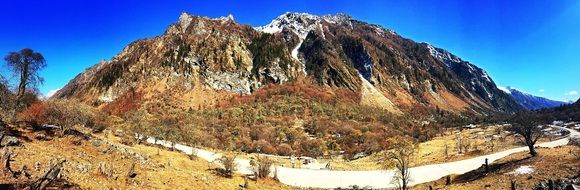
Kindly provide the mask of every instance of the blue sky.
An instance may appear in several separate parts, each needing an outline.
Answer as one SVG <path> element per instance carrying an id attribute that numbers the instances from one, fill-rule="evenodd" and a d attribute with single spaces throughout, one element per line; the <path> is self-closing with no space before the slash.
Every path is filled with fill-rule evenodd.
<path id="1" fill-rule="evenodd" d="M 236 0 L 216 1 L 196 0 L 170 0 L 156 1 L 138 0 L 120 1 L 106 0 L 90 2 L 80 1 L 31 1 L 3 1 L 0 16 L 0 55 L 26 47 L 30 47 L 44 54 L 49 65 L 42 73 L 46 83 L 39 89 L 44 93 L 60 88 L 80 72 L 104 59 L 110 59 L 130 42 L 141 38 L 152 37 L 162 34 L 168 25 L 177 21 L 181 12 L 212 17 L 216 17 L 233 14 L 237 22 L 254 26 L 264 25 L 285 12 L 306 12 L 314 14 L 333 14 L 343 11 L 357 19 L 380 25 L 394 30 L 402 36 L 441 47 L 487 70 L 497 84 L 501 86 L 511 86 L 526 92 L 558 100 L 577 100 L 580 87 L 580 13 L 580 2 L 573 0 L 477 1 L 411 0 L 392 1 L 340 0 L 248 1 Z M 6 76 L 6 69 L 1 71 Z"/>

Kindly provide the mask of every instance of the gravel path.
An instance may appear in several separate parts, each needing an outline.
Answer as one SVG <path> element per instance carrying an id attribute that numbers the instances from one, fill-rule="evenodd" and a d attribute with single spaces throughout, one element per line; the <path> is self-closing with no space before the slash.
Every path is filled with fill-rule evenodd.
<path id="1" fill-rule="evenodd" d="M 346 171 L 316 170 L 292 168 L 277 166 L 277 176 L 281 183 L 296 187 L 329 188 L 348 187 L 354 185 L 361 187 L 384 188 L 393 188 L 396 186 L 390 183 L 395 171 L 391 170 L 361 171 Z M 528 151 L 527 147 L 520 147 L 491 154 L 459 161 L 414 167 L 410 169 L 411 180 L 410 185 L 414 185 L 434 181 L 450 174 L 462 174 L 478 168 L 483 164 L 486 158 L 490 163 L 514 153 Z M 196 149 L 197 156 L 211 162 L 220 157 L 221 155 L 200 149 Z M 569 141 L 569 137 L 536 145 L 540 147 L 547 147 L 551 148 L 566 145 Z M 249 165 L 249 160 L 245 159 L 236 159 L 238 167 L 237 173 L 250 174 Z M 176 143 L 175 148 L 187 154 L 192 154 L 193 147 L 177 144 Z M 155 143 L 168 147 L 172 144 L 159 140 L 155 141 L 155 139 L 150 137 L 147 142 L 153 144 Z M 574 130 L 560 127 L 562 129 L 570 131 L 570 136 L 580 136 L 579 132 Z"/>

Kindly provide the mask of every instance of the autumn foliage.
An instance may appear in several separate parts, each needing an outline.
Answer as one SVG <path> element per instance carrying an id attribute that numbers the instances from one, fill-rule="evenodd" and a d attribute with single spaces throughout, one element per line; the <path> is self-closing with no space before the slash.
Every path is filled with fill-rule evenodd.
<path id="1" fill-rule="evenodd" d="M 64 128 L 68 128 L 77 125 L 79 125 L 97 130 L 102 130 L 108 125 L 108 117 L 94 108 L 77 101 L 69 100 L 50 100 L 48 101 L 40 102 L 33 104 L 19 114 L 18 117 L 21 121 L 25 121 L 34 126 L 39 126 L 45 124 L 50 124 L 60 126 Z"/>
<path id="2" fill-rule="evenodd" d="M 143 92 L 139 91 L 130 90 L 114 100 L 114 101 L 107 104 L 101 109 L 104 111 L 112 115 L 121 115 L 126 113 L 130 111 L 136 110 L 140 107 L 142 102 Z"/>
<path id="3" fill-rule="evenodd" d="M 237 104 L 241 104 L 258 101 L 266 101 L 273 98 L 276 99 L 285 96 L 295 96 L 316 101 L 328 103 L 356 103 L 360 102 L 361 95 L 353 91 L 342 88 L 326 89 L 316 85 L 310 84 L 306 82 L 299 82 L 295 83 L 290 83 L 278 85 L 279 84 L 270 84 L 257 90 L 250 95 L 246 96 L 235 96 L 228 102 L 221 103 L 221 107 L 225 107 Z"/>

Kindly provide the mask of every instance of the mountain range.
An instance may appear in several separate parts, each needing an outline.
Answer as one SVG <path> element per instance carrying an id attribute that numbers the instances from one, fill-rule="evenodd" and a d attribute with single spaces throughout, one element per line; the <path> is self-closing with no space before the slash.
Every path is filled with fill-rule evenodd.
<path id="1" fill-rule="evenodd" d="M 505 88 L 499 88 L 513 97 L 513 99 L 528 110 L 537 110 L 547 108 L 551 108 L 561 106 L 567 104 L 569 104 L 565 102 L 552 100 L 546 98 L 533 95 L 518 90 L 509 86 Z"/>
<path id="2" fill-rule="evenodd" d="M 236 96 L 250 95 L 265 86 L 274 85 L 307 83 L 316 85 L 323 91 L 330 93 L 340 90 L 355 92 L 360 98 L 360 104 L 382 108 L 396 114 L 405 113 L 417 108 L 439 109 L 451 112 L 485 114 L 501 112 L 510 113 L 535 108 L 536 105 L 523 104 L 511 95 L 499 89 L 489 75 L 482 69 L 445 50 L 426 43 L 419 43 L 401 36 L 394 31 L 381 26 L 354 19 L 346 14 L 318 16 L 305 13 L 284 13 L 267 25 L 258 27 L 237 23 L 231 15 L 218 18 L 211 18 L 183 13 L 177 22 L 170 25 L 162 35 L 135 41 L 131 43 L 110 60 L 101 62 L 80 73 L 51 98 L 74 98 L 95 106 L 118 106 L 120 101 L 130 105 L 132 101 L 139 101 L 136 107 L 155 101 L 162 101 L 186 109 L 203 109 L 218 105 L 220 101 Z"/>

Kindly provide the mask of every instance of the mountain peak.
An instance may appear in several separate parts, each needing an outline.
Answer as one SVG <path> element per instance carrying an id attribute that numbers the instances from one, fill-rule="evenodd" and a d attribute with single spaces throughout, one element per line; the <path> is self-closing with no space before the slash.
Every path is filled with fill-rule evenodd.
<path id="1" fill-rule="evenodd" d="M 182 29 L 184 29 L 188 27 L 192 20 L 193 19 L 192 16 L 187 13 L 183 12 L 183 14 L 182 12 L 179 18 L 179 21 L 178 22 Z"/>
<path id="2" fill-rule="evenodd" d="M 524 109 L 505 93 L 501 93 L 493 82 L 483 70 L 442 49 L 408 40 L 380 26 L 356 20 L 344 13 L 321 16 L 306 13 L 288 12 L 277 17 L 268 25 L 252 29 L 234 22 L 232 15 L 216 18 L 181 13 L 178 22 L 169 26 L 163 36 L 132 42 L 111 60 L 97 65 L 80 74 L 56 94 L 55 98 L 76 97 L 94 105 L 107 104 L 134 91 L 141 91 L 149 97 L 173 96 L 180 97 L 190 97 L 199 93 L 215 93 L 216 100 L 233 94 L 248 95 L 267 85 L 277 85 L 307 76 L 315 84 L 323 88 L 330 87 L 354 92 L 361 97 L 361 103 L 374 106 L 393 103 L 394 107 L 431 106 L 453 111 L 471 111 L 481 113 L 496 111 L 512 112 Z M 194 107 L 211 106 L 215 103 L 176 101 Z M 410 100 L 398 101 L 394 96 L 401 94 Z M 417 59 L 404 56 L 417 55 Z M 277 35 L 263 34 L 283 32 Z M 157 85 L 161 80 L 164 85 Z M 143 102 L 156 100 L 150 99 Z"/>
<path id="3" fill-rule="evenodd" d="M 349 22 L 353 19 L 350 15 L 343 13 L 339 13 L 335 15 L 328 15 L 320 16 L 307 13 L 295 12 L 286 12 L 270 22 L 270 23 L 264 26 L 257 27 L 254 29 L 267 33 L 276 33 L 281 32 L 284 28 L 288 28 L 295 32 L 301 39 L 304 39 L 310 30 L 315 29 L 323 21 L 334 24 L 341 24 Z"/>
<path id="4" fill-rule="evenodd" d="M 566 102 L 557 101 L 548 99 L 543 97 L 536 96 L 526 92 L 519 90 L 516 88 L 510 86 L 504 87 L 502 87 L 498 86 L 499 89 L 505 92 L 511 96 L 516 102 L 524 107 L 529 110 L 535 110 L 545 108 L 550 108 L 555 107 L 566 104 Z"/>
<path id="5" fill-rule="evenodd" d="M 231 22 L 235 21 L 234 16 L 231 14 L 226 15 L 228 16 L 223 16 L 216 19 L 223 21 L 221 22 L 233 21 Z"/>

